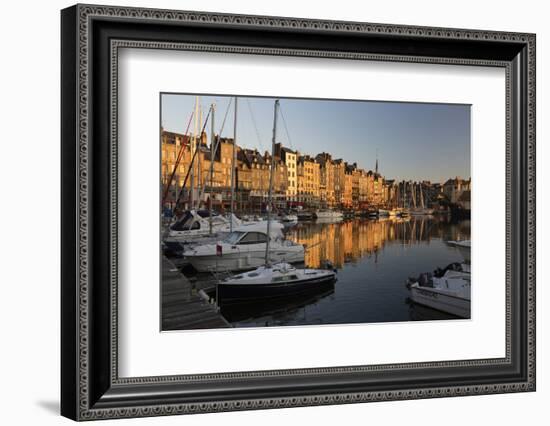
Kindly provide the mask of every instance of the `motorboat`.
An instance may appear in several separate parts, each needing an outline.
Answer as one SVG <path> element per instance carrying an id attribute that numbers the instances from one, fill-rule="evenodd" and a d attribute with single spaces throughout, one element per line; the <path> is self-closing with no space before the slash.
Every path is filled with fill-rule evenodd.
<path id="1" fill-rule="evenodd" d="M 410 291 L 410 298 L 412 302 L 422 305 L 463 318 L 470 318 L 471 312 L 471 284 L 470 265 L 466 263 L 452 263 L 443 269 L 438 269 L 432 273 L 425 273 L 421 274 L 416 278 L 409 278 L 407 285 Z"/>
<path id="2" fill-rule="evenodd" d="M 312 220 L 313 218 L 313 213 L 309 211 L 304 210 L 300 210 L 299 212 L 298 210 L 297 216 L 298 220 L 302 221 L 303 220 Z"/>
<path id="3" fill-rule="evenodd" d="M 298 221 L 298 216 L 295 214 L 285 214 L 280 217 L 280 221 L 283 223 L 297 223 Z"/>
<path id="4" fill-rule="evenodd" d="M 233 214 L 226 217 L 213 212 L 210 218 L 210 211 L 206 210 L 187 210 L 183 216 L 170 226 L 165 240 L 183 242 L 199 239 L 216 233 L 220 239 L 219 233 L 226 233 L 230 231 L 231 226 L 236 227 L 240 226 L 244 223 Z"/>
<path id="5" fill-rule="evenodd" d="M 317 210 L 314 215 L 317 220 L 329 220 L 338 221 L 343 220 L 344 216 L 342 212 L 334 210 L 330 210 L 326 209 L 328 210 Z"/>
<path id="6" fill-rule="evenodd" d="M 230 219 L 213 212 L 212 215 L 212 229 L 210 226 L 210 212 L 207 210 L 188 210 L 178 219 L 165 230 L 162 245 L 163 253 L 170 258 L 182 260 L 184 249 L 190 245 L 198 243 L 204 244 L 208 242 L 214 242 L 225 237 L 231 228 Z M 241 226 L 241 221 L 237 218 L 233 216 L 233 226 Z"/>
<path id="7" fill-rule="evenodd" d="M 269 261 L 274 262 L 282 262 L 295 263 L 304 261 L 304 249 L 303 245 L 285 239 L 282 232 L 283 224 L 276 222 L 271 223 L 268 234 L 268 222 L 260 222 L 241 225 L 228 234 L 223 240 L 213 243 L 195 245 L 184 251 L 184 256 L 197 272 L 212 272 L 250 270 L 265 264 L 267 243 L 269 234 Z"/>
<path id="8" fill-rule="evenodd" d="M 319 291 L 334 285 L 336 274 L 335 270 L 299 268 L 299 269 L 285 262 L 269 265 L 264 265 L 249 272 L 231 276 L 221 280 L 217 284 L 217 300 L 219 305 L 239 304 L 264 300 L 274 300 L 292 296 L 297 296 Z"/>
<path id="9" fill-rule="evenodd" d="M 462 241 L 447 241 L 447 245 L 448 244 L 457 248 L 462 257 L 464 258 L 465 262 L 470 263 L 471 261 L 471 240 L 464 240 Z"/>

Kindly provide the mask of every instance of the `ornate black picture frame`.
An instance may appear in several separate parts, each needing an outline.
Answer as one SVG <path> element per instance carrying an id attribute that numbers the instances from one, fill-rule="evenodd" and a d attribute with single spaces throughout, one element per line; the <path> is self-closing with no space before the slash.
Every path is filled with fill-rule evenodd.
<path id="1" fill-rule="evenodd" d="M 62 344 L 61 413 L 68 418 L 82 420 L 255 409 L 529 391 L 535 391 L 535 35 L 531 34 L 284 18 L 83 5 L 76 5 L 61 12 L 62 84 L 62 272 L 61 295 Z M 506 354 L 505 358 L 422 363 L 352 366 L 178 376 L 119 378 L 117 360 L 117 126 L 117 52 L 120 47 L 191 50 L 352 59 L 503 67 L 506 71 L 506 135 L 507 153 L 506 176 Z"/>

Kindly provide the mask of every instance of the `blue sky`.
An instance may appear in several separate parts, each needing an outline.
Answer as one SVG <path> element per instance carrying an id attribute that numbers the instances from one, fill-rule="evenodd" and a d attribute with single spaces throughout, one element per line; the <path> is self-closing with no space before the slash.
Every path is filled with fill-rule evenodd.
<path id="1" fill-rule="evenodd" d="M 278 141 L 291 148 L 313 156 L 323 151 L 330 152 L 334 158 L 342 158 L 349 163 L 357 162 L 358 166 L 367 170 L 374 170 L 377 153 L 380 173 L 390 179 L 430 180 L 434 182 L 442 182 L 451 177 L 470 178 L 470 105 L 464 105 L 306 99 L 280 98 L 282 119 L 279 116 Z M 274 98 L 239 97 L 238 105 L 237 144 L 262 151 L 271 150 Z M 165 130 L 184 133 L 195 102 L 195 95 L 161 94 L 161 124 Z M 216 134 L 220 131 L 231 97 L 230 96 L 199 96 L 204 118 L 211 104 L 216 103 Z M 222 136 L 233 137 L 233 106 L 232 102 L 223 131 Z M 210 122 L 206 132 L 210 135 Z"/>

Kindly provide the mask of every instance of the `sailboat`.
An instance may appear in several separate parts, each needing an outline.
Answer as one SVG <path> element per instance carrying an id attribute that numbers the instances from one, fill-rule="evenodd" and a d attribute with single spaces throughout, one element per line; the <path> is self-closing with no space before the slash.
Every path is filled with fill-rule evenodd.
<path id="1" fill-rule="evenodd" d="M 269 220 L 245 223 L 240 223 L 234 228 L 234 221 L 229 221 L 229 232 L 224 239 L 216 241 L 208 240 L 204 244 L 188 245 L 183 254 L 186 260 L 199 272 L 213 272 L 249 270 L 261 266 L 264 262 L 264 254 L 269 255 L 271 260 L 295 263 L 304 261 L 304 249 L 303 245 L 285 239 L 282 231 L 283 227 L 280 223 Z M 270 204 L 271 202 L 271 188 L 273 184 L 273 169 L 275 162 L 272 161 L 270 181 Z M 231 213 L 233 210 L 234 177 L 232 180 Z M 235 97 L 235 107 L 238 101 Z M 272 210 L 269 204 L 268 211 Z"/>
<path id="2" fill-rule="evenodd" d="M 407 206 L 407 182 L 403 180 L 403 205 L 404 206 L 395 208 L 394 211 L 396 211 L 398 217 L 405 217 L 409 215 L 409 209 Z M 414 191 L 413 193 L 413 198 L 414 196 Z"/>
<path id="3" fill-rule="evenodd" d="M 414 208 L 410 209 L 410 211 L 411 215 L 418 216 L 432 215 L 435 209 L 427 208 L 425 205 L 424 197 L 424 193 L 422 188 L 422 184 L 420 184 L 420 206 L 416 206 L 416 190 L 414 186 L 413 189 L 413 194 Z"/>
<path id="4" fill-rule="evenodd" d="M 343 220 L 343 213 L 340 211 L 328 209 L 318 209 L 314 214 L 315 218 L 319 221 L 324 221 L 322 220 L 331 221 L 339 221 Z"/>
<path id="5" fill-rule="evenodd" d="M 261 299 L 273 299 L 303 294 L 312 291 L 316 291 L 328 285 L 333 285 L 336 277 L 336 272 L 332 270 L 311 269 L 307 268 L 297 269 L 286 262 L 272 263 L 272 255 L 270 249 L 271 208 L 274 167 L 275 162 L 271 162 L 270 183 L 268 198 L 267 240 L 265 251 L 265 264 L 250 272 L 232 276 L 219 281 L 217 287 L 218 303 L 224 304 L 231 303 L 244 303 Z M 272 148 L 272 156 L 275 151 L 277 120 L 279 105 L 279 100 L 275 100 Z"/>
<path id="6" fill-rule="evenodd" d="M 301 295 L 326 289 L 334 285 L 336 274 L 333 270 L 307 269 L 298 269 L 287 263 L 278 263 L 260 267 L 253 271 L 234 276 L 221 280 L 217 285 L 217 295 L 218 303 L 222 304 L 254 302 L 260 300 L 275 299 Z"/>
<path id="7" fill-rule="evenodd" d="M 224 238 L 236 227 L 240 226 L 244 223 L 234 214 L 234 184 L 235 152 L 233 152 L 231 186 L 231 212 L 226 216 L 218 215 L 212 210 L 213 189 L 214 157 L 219 145 L 219 141 L 215 135 L 215 104 L 211 106 L 202 130 L 204 131 L 209 118 L 211 122 L 210 151 L 211 158 L 210 167 L 210 184 L 209 205 L 207 210 L 197 210 L 194 203 L 202 199 L 206 189 L 206 184 L 200 189 L 200 174 L 197 188 L 195 188 L 195 175 L 196 171 L 195 160 L 200 159 L 197 155 L 197 136 L 199 129 L 199 125 L 202 125 L 202 118 L 196 119 L 201 116 L 199 109 L 200 98 L 197 97 L 195 103 L 195 127 L 191 142 L 191 152 L 192 158 L 188 173 L 191 187 L 189 194 L 191 207 L 177 221 L 170 226 L 164 240 L 167 245 L 214 242 Z M 236 140 L 237 101 L 235 97 L 235 113 L 234 142 Z M 187 180 L 187 175 L 182 188 L 182 192 Z M 232 147 L 235 149 L 235 142 Z M 197 197 L 194 196 L 197 191 Z"/>

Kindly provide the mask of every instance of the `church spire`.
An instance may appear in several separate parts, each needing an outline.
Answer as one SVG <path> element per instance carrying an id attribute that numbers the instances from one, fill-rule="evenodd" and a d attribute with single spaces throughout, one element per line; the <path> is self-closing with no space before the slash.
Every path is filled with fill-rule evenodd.
<path id="1" fill-rule="evenodd" d="M 378 148 L 376 151 L 376 160 L 375 169 L 375 173 L 378 174 Z"/>

